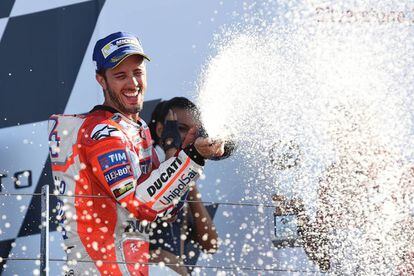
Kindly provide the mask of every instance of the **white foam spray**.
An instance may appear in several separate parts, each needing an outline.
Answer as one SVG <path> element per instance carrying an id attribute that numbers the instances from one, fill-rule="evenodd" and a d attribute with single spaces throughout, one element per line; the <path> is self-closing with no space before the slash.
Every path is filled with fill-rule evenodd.
<path id="1" fill-rule="evenodd" d="M 200 107 L 203 122 L 210 136 L 225 139 L 232 136 L 239 145 L 239 151 L 245 159 L 241 169 L 246 175 L 246 180 L 258 193 L 249 199 L 268 199 L 272 193 L 284 193 L 290 196 L 300 196 L 308 205 L 318 199 L 313 207 L 324 214 L 338 218 L 330 222 L 315 220 L 315 227 L 325 225 L 329 242 L 327 246 L 332 256 L 333 272 L 369 275 L 388 275 L 402 269 L 402 257 L 412 238 L 410 209 L 413 202 L 412 183 L 410 169 L 413 153 L 412 93 L 414 86 L 414 22 L 407 19 L 411 8 L 408 1 L 389 1 L 382 3 L 368 1 L 334 2 L 266 1 L 261 8 L 255 7 L 254 12 L 245 11 L 244 24 L 227 27 L 214 43 L 218 53 L 210 59 L 200 80 L 198 103 Z M 406 12 L 404 21 L 397 17 L 398 11 Z M 402 237 L 395 228 L 407 230 Z"/>

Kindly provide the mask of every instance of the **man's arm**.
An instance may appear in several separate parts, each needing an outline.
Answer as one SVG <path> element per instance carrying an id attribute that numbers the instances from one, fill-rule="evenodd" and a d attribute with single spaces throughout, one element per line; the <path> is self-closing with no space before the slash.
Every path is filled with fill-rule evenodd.
<path id="1" fill-rule="evenodd" d="M 87 158 L 92 171 L 100 183 L 117 201 L 137 218 L 153 221 L 158 216 L 167 215 L 177 203 L 178 199 L 188 190 L 190 181 L 197 179 L 204 163 L 204 157 L 200 155 L 196 148 L 192 145 L 178 152 L 176 156 L 170 158 L 160 164 L 160 166 L 149 174 L 143 174 L 141 171 L 138 157 L 133 149 L 128 148 L 123 140 L 118 137 L 110 137 L 100 141 L 87 151 Z"/>
<path id="2" fill-rule="evenodd" d="M 223 147 L 222 143 L 212 141 L 206 138 L 197 138 L 194 144 L 189 145 L 185 148 L 178 151 L 176 155 L 161 163 L 159 167 L 151 172 L 151 174 L 143 174 L 140 169 L 139 159 L 133 148 L 129 148 L 126 141 L 120 137 L 109 137 L 101 140 L 92 147 L 87 149 L 87 159 L 92 170 L 99 182 L 117 201 L 137 218 L 153 221 L 159 216 L 165 216 L 171 213 L 174 207 L 179 201 L 180 197 L 188 190 L 190 182 L 198 179 L 200 172 L 204 166 L 205 158 L 223 153 Z M 114 155 L 123 157 L 119 159 L 114 159 Z M 125 155 L 126 160 L 122 160 Z"/>

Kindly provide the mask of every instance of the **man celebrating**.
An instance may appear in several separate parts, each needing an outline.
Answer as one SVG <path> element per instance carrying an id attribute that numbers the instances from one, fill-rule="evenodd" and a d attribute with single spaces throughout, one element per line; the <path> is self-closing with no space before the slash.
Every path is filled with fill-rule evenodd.
<path id="1" fill-rule="evenodd" d="M 66 270 L 71 275 L 89 274 L 130 275 L 148 275 L 148 236 L 152 221 L 159 217 L 167 217 L 177 212 L 175 207 L 183 194 L 187 192 L 190 182 L 197 179 L 206 159 L 223 156 L 224 150 L 223 143 L 200 137 L 195 140 L 195 132 L 191 130 L 186 138 L 188 146 L 180 150 L 172 157 L 160 163 L 152 146 L 152 141 L 147 124 L 138 116 L 143 104 L 146 87 L 146 74 L 145 61 L 150 59 L 145 55 L 139 39 L 130 33 L 116 32 L 98 41 L 94 47 L 93 59 L 96 63 L 96 79 L 103 89 L 105 100 L 103 105 L 95 106 L 89 113 L 81 115 L 54 115 L 50 118 L 49 127 L 50 154 L 55 185 L 62 201 L 57 208 L 59 217 L 63 223 L 61 229 L 64 235 L 68 258 Z M 165 197 L 177 200 L 164 201 Z"/>

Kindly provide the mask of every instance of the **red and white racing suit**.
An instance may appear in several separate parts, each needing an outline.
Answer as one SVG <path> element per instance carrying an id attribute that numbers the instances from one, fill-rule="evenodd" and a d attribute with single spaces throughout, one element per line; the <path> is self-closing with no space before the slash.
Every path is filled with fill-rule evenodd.
<path id="1" fill-rule="evenodd" d="M 149 130 L 143 119 L 136 123 L 109 107 L 97 106 L 90 113 L 83 115 L 52 115 L 49 122 L 49 138 L 53 175 L 56 188 L 55 194 L 59 194 L 58 215 L 62 220 L 62 227 L 68 259 L 66 270 L 72 275 L 148 275 L 148 236 L 151 229 L 151 222 L 158 217 L 172 212 L 178 200 L 188 189 L 190 181 L 197 179 L 205 161 L 192 146 L 178 152 L 176 156 L 165 161 L 160 164 L 153 148 Z"/>

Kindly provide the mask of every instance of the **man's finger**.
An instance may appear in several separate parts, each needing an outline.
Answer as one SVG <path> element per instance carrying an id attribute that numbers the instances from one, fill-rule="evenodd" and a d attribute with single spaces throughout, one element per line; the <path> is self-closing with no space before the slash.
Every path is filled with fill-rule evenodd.
<path id="1" fill-rule="evenodd" d="M 194 142 L 197 136 L 197 129 L 198 128 L 194 127 L 190 129 L 187 134 L 182 145 L 183 148 Z"/>

